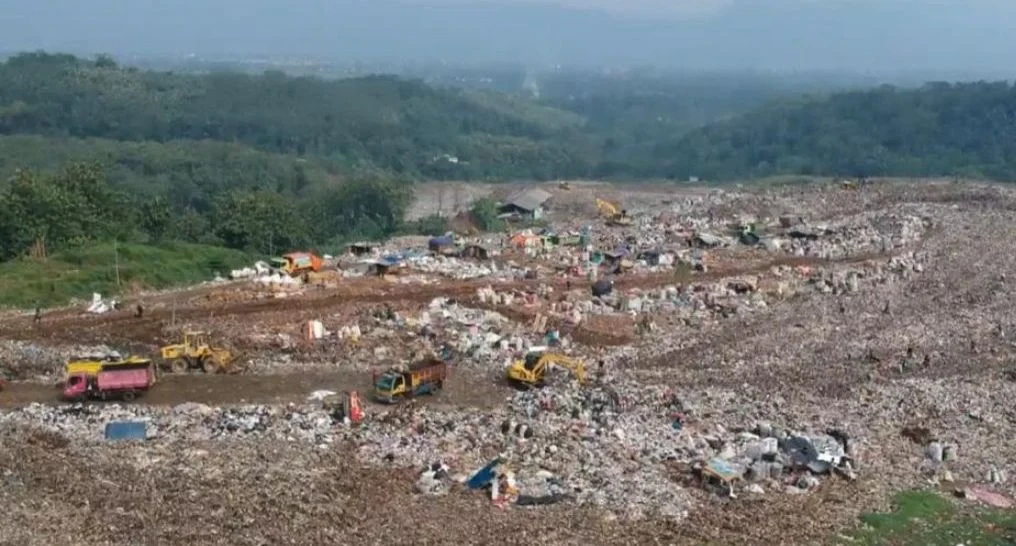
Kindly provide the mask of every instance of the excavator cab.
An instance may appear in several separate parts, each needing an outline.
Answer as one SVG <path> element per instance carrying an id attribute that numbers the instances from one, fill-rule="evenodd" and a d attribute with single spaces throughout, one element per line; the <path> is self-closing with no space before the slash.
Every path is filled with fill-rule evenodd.
<path id="1" fill-rule="evenodd" d="M 531 387 L 543 385 L 548 368 L 552 363 L 567 369 L 582 383 L 585 379 L 585 374 L 583 362 L 555 352 L 547 352 L 545 347 L 533 349 L 520 360 L 515 361 L 509 367 L 506 374 L 509 381 L 513 383 Z"/>
<path id="2" fill-rule="evenodd" d="M 531 372 L 535 370 L 541 358 L 542 354 L 537 352 L 530 352 L 525 356 L 524 361 L 524 368 Z"/>

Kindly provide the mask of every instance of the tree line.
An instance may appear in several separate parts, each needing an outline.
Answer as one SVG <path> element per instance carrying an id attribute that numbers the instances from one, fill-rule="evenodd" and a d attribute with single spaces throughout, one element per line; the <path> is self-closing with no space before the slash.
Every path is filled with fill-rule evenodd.
<path id="1" fill-rule="evenodd" d="M 779 101 L 725 122 L 712 124 L 687 135 L 677 144 L 663 151 L 667 159 L 664 169 L 669 177 L 698 176 L 712 180 L 743 179 L 781 174 L 852 176 L 951 176 L 1016 181 L 1016 87 L 1006 82 L 979 82 L 975 83 L 931 83 L 915 90 L 885 86 L 869 90 L 840 93 L 827 97 L 811 97 Z"/>

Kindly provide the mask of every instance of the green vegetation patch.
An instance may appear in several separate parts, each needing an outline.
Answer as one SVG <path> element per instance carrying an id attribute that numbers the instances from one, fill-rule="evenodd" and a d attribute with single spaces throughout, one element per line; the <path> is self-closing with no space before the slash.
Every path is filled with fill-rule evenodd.
<path id="1" fill-rule="evenodd" d="M 227 276 L 229 271 L 252 263 L 252 258 L 244 253 L 224 248 L 184 243 L 167 243 L 162 245 L 120 244 L 114 252 L 114 245 L 109 243 L 72 249 L 55 254 L 44 260 L 26 258 L 0 263 L 0 305 L 28 308 L 38 305 L 47 306 L 63 304 L 74 298 L 88 300 L 93 292 L 100 292 L 105 296 L 124 293 L 136 289 L 158 289 L 195 283 L 212 279 L 215 272 Z M 120 280 L 117 285 L 117 268 Z"/>
<path id="2" fill-rule="evenodd" d="M 954 502 L 933 491 L 907 491 L 894 496 L 892 512 L 862 515 L 860 528 L 838 543 L 871 546 L 890 545 L 899 546 L 954 546 L 961 544 L 972 546 L 1004 546 L 1016 543 L 1016 512 Z"/>

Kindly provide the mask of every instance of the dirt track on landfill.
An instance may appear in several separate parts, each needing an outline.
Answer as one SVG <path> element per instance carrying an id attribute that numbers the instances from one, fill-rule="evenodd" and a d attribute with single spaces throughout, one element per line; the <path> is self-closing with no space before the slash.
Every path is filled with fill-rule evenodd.
<path id="1" fill-rule="evenodd" d="M 353 280 L 334 289 L 312 290 L 303 295 L 238 302 L 209 302 L 206 287 L 196 294 L 183 292 L 171 297 L 193 300 L 174 309 L 165 301 L 146 311 L 142 318 L 135 317 L 132 310 L 123 310 L 100 315 L 89 315 L 76 311 L 63 311 L 47 314 L 40 326 L 33 325 L 29 315 L 0 323 L 0 337 L 15 340 L 42 340 L 59 343 L 115 343 L 153 346 L 172 341 L 166 338 L 164 330 L 171 322 L 183 323 L 206 322 L 211 324 L 228 319 L 257 321 L 263 315 L 275 315 L 298 322 L 303 315 L 322 315 L 348 308 L 384 304 L 426 303 L 437 297 L 471 299 L 479 288 L 492 285 L 488 280 L 464 281 L 446 281 L 439 284 L 413 284 L 391 283 L 370 278 Z M 616 277 L 615 286 L 618 290 L 637 289 L 648 290 L 681 283 L 710 281 L 726 277 L 763 273 L 774 266 L 817 266 L 838 263 L 854 263 L 877 259 L 886 259 L 887 255 L 871 254 L 840 260 L 813 258 L 782 257 L 774 260 L 757 260 L 752 263 L 721 264 L 704 273 L 676 275 L 672 272 L 643 275 L 623 275 Z M 586 331 L 580 326 L 574 334 L 578 342 L 600 346 L 610 346 L 630 342 L 630 337 L 625 334 Z M 531 290 L 543 283 L 561 291 L 565 286 L 564 278 L 535 279 L 493 284 L 499 290 Z M 518 320 L 527 320 L 536 314 L 520 308 L 507 309 L 498 306 L 498 310 Z"/>
<path id="2" fill-rule="evenodd" d="M 312 391 L 321 390 L 343 391 L 350 390 L 367 393 L 371 387 L 371 375 L 360 372 L 327 373 L 290 373 L 282 375 L 168 375 L 161 378 L 151 390 L 138 398 L 135 403 L 162 406 L 191 402 L 215 405 L 269 404 L 303 403 Z M 435 396 L 426 396 L 419 399 L 420 403 L 486 407 L 495 406 L 512 392 L 509 386 L 492 381 L 486 381 L 465 373 L 449 382 L 445 390 Z M 21 407 L 32 403 L 53 404 L 60 403 L 60 390 L 56 385 L 24 382 L 11 382 L 0 394 L 0 408 Z"/>

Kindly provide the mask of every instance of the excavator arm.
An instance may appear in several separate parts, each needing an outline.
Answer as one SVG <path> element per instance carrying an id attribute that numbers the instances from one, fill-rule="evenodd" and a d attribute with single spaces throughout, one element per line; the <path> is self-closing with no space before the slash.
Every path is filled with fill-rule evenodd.
<path id="1" fill-rule="evenodd" d="M 619 213 L 617 206 L 609 202 L 599 198 L 596 198 L 595 202 L 598 210 L 602 215 L 609 217 L 616 217 Z"/>
<path id="2" fill-rule="evenodd" d="M 585 378 L 584 364 L 579 361 L 558 353 L 550 353 L 530 352 L 524 359 L 516 361 L 508 370 L 508 379 L 531 385 L 537 385 L 541 384 L 546 374 L 548 365 L 555 364 L 565 368 L 572 372 L 580 382 L 584 382 Z"/>
<path id="3" fill-rule="evenodd" d="M 557 353 L 547 353 L 542 357 L 537 365 L 537 377 L 542 377 L 546 372 L 547 367 L 552 364 L 560 366 L 567 369 L 573 373 L 580 383 L 585 381 L 585 372 L 583 362 Z"/>

